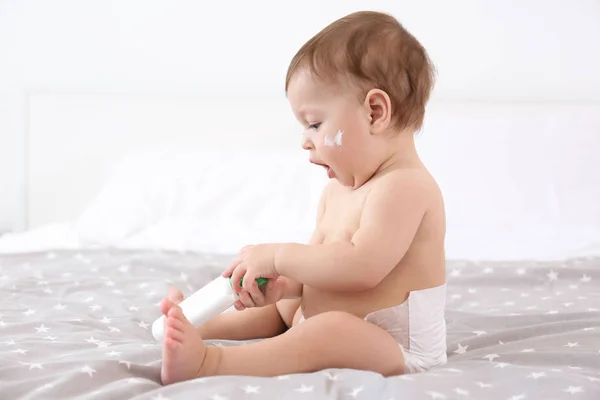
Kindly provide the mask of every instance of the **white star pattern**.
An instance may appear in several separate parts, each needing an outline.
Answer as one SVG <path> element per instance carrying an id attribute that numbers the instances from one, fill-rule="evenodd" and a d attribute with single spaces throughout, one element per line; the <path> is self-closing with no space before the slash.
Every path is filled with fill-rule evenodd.
<path id="1" fill-rule="evenodd" d="M 299 388 L 295 389 L 297 392 L 302 393 L 308 393 L 313 392 L 314 388 L 314 386 L 309 386 L 302 384 Z"/>
<path id="2" fill-rule="evenodd" d="M 93 343 L 96 344 L 100 342 L 100 341 L 96 339 L 92 336 L 89 338 L 84 340 L 89 343 Z"/>
<path id="3" fill-rule="evenodd" d="M 580 386 L 569 386 L 568 388 L 563 391 L 571 394 L 582 393 L 583 391 L 582 387 Z"/>
<path id="4" fill-rule="evenodd" d="M 469 391 L 465 390 L 461 388 L 458 387 L 454 389 L 455 393 L 462 396 L 469 396 Z"/>
<path id="5" fill-rule="evenodd" d="M 456 354 L 462 354 L 466 353 L 467 349 L 468 349 L 469 345 L 463 346 L 459 343 L 457 344 L 458 348 L 453 352 Z"/>
<path id="6" fill-rule="evenodd" d="M 443 394 L 439 392 L 433 391 L 427 391 L 426 393 L 431 399 L 440 400 L 446 399 L 446 396 Z"/>
<path id="7" fill-rule="evenodd" d="M 96 374 L 96 370 L 92 368 L 87 365 L 81 369 L 82 374 L 83 373 L 84 373 L 88 374 L 91 378 L 95 372 Z"/>
<path id="8" fill-rule="evenodd" d="M 529 378 L 536 379 L 540 378 L 545 377 L 547 376 L 545 372 L 533 372 L 527 377 Z"/>
<path id="9" fill-rule="evenodd" d="M 497 354 L 489 354 L 484 356 L 481 358 L 488 359 L 490 361 L 492 361 L 497 358 L 501 356 Z"/>
<path id="10" fill-rule="evenodd" d="M 248 394 L 252 393 L 254 394 L 258 394 L 260 390 L 260 388 L 259 386 L 255 386 L 248 385 L 242 389 L 246 392 L 244 393 Z"/>
<path id="11" fill-rule="evenodd" d="M 371 375 L 353 370 L 277 376 L 276 391 L 284 397 L 287 391 L 299 398 L 319 398 L 326 390 L 348 399 L 389 398 L 392 393 L 407 393 L 431 399 L 480 398 L 499 400 L 525 400 L 542 398 L 542 390 L 551 390 L 559 397 L 578 399 L 593 395 L 600 386 L 600 370 L 594 363 L 600 352 L 596 339 L 600 326 L 595 326 L 595 315 L 582 312 L 598 312 L 599 259 L 594 259 L 597 264 L 591 265 L 586 261 L 555 263 L 520 262 L 516 264 L 481 263 L 474 270 L 471 262 L 449 262 L 449 276 L 453 278 L 447 293 L 452 322 L 448 331 L 450 342 L 448 365 L 422 374 L 411 374 L 390 378 L 386 385 L 372 385 Z M 168 400 L 182 394 L 176 386 L 164 390 L 146 389 L 148 377 L 143 368 L 134 368 L 133 362 L 147 365 L 149 358 L 147 347 L 159 357 L 161 344 L 152 339 L 149 326 L 159 312 L 153 294 L 164 298 L 170 286 L 178 286 L 183 290 L 195 291 L 203 285 L 196 278 L 197 257 L 188 254 L 190 267 L 182 273 L 181 263 L 167 261 L 164 255 L 147 260 L 135 255 L 116 255 L 107 251 L 80 255 L 90 264 L 84 267 L 78 258 L 71 271 L 46 269 L 32 261 L 25 279 L 12 276 L 25 269 L 23 262 L 2 268 L 3 257 L 0 253 L 0 290 L 7 302 L 0 315 L 0 358 L 4 353 L 9 368 L 34 382 L 30 390 L 55 398 L 59 373 L 72 373 L 71 377 L 86 385 L 84 396 L 110 395 L 111 381 L 119 380 L 138 393 L 154 400 Z M 204 385 L 200 397 L 220 400 L 272 398 L 274 387 L 252 377 L 242 377 L 238 384 L 222 384 L 228 380 L 218 377 L 214 379 L 197 379 L 193 385 Z M 564 320 L 572 321 L 570 328 L 547 335 L 535 327 Z M 563 365 L 556 369 L 547 354 L 556 351 L 565 356 Z M 73 257 L 60 254 L 60 262 L 54 262 L 53 268 L 68 264 Z M 213 345 L 229 346 L 226 340 Z M 60 362 L 60 372 L 53 361 Z M 157 259 L 166 263 L 159 267 Z M 123 361 L 121 356 L 135 361 Z M 377 390 L 386 390 L 387 396 Z"/>
<path id="12" fill-rule="evenodd" d="M 141 321 L 136 324 L 141 328 L 146 329 L 148 329 L 149 325 L 149 324 L 144 321 Z"/>

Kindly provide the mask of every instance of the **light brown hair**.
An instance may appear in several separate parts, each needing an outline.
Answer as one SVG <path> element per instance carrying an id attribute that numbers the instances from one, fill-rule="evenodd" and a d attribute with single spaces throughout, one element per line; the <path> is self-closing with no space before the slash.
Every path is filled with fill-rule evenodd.
<path id="1" fill-rule="evenodd" d="M 340 85 L 348 83 L 358 88 L 361 103 L 369 90 L 375 88 L 385 91 L 390 98 L 392 106 L 392 122 L 395 128 L 402 130 L 407 129 L 419 130 L 422 126 L 427 102 L 434 84 L 434 68 L 424 48 L 415 37 L 411 34 L 391 15 L 373 11 L 363 11 L 350 14 L 335 21 L 323 29 L 304 44 L 292 59 L 287 72 L 285 86 L 286 93 L 290 82 L 296 71 L 306 67 L 317 77 L 325 82 Z"/>

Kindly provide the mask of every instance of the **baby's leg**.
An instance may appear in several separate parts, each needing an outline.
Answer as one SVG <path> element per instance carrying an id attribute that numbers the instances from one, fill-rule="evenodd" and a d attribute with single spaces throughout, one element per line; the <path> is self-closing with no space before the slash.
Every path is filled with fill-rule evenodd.
<path id="1" fill-rule="evenodd" d="M 227 340 L 249 340 L 273 337 L 283 333 L 290 327 L 293 316 L 299 306 L 300 301 L 295 299 L 291 300 L 286 299 L 274 304 L 268 305 L 263 307 L 251 308 L 242 311 L 228 312 L 218 315 L 199 327 L 198 332 L 204 340 L 212 340 L 216 339 Z M 168 299 L 164 299 L 161 305 L 161 310 L 165 315 L 172 304 L 179 304 L 184 298 L 183 294 L 177 288 L 172 288 L 168 294 Z"/>
<path id="2" fill-rule="evenodd" d="M 279 336 L 246 345 L 231 347 L 221 347 L 205 346 L 200 336 L 183 315 L 179 306 L 174 306 L 167 312 L 167 317 L 161 374 L 163 385 L 203 376 L 224 375 L 272 376 L 294 373 L 307 373 L 329 368 L 345 368 L 374 371 L 385 376 L 398 375 L 404 372 L 403 354 L 397 343 L 387 332 L 376 326 L 348 313 L 332 312 L 321 314 L 310 318 Z"/>

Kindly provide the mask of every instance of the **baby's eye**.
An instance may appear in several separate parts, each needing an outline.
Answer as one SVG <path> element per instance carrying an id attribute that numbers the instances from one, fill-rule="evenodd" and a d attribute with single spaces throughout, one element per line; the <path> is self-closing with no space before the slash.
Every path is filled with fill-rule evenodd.
<path id="1" fill-rule="evenodd" d="M 322 123 L 317 123 L 309 125 L 308 130 L 317 130 L 321 124 Z"/>

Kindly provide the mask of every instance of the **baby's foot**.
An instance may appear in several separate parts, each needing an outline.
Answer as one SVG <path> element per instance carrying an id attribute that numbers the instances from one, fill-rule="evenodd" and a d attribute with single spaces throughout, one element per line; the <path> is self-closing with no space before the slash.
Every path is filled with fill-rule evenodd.
<path id="1" fill-rule="evenodd" d="M 195 327 L 185 318 L 180 307 L 166 298 L 161 305 L 161 310 L 165 315 L 165 321 L 162 357 L 161 378 L 163 384 L 166 385 L 199 377 L 201 372 L 207 349 L 197 331 Z"/>

